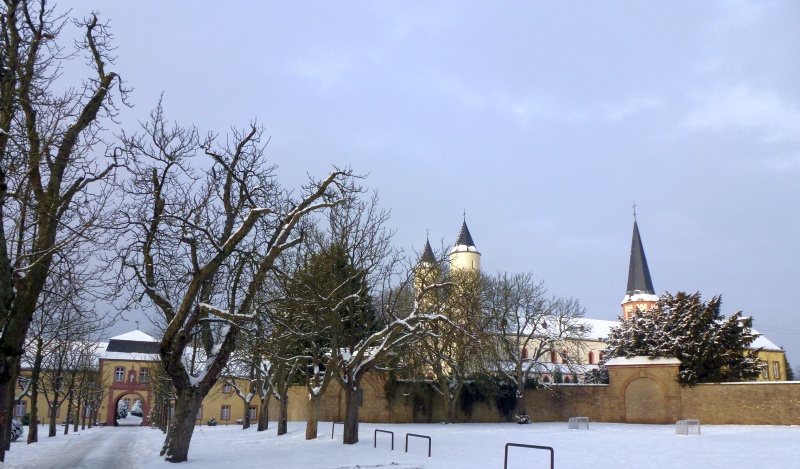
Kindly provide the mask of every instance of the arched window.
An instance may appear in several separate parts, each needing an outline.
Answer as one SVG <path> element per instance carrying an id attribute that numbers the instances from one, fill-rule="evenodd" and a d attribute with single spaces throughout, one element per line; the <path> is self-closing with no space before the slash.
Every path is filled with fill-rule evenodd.
<path id="1" fill-rule="evenodd" d="M 595 364 L 595 356 L 593 352 L 594 351 L 590 351 L 588 357 L 588 363 L 591 364 Z"/>
<path id="2" fill-rule="evenodd" d="M 551 362 L 553 363 L 557 363 L 557 353 L 554 349 L 552 352 L 551 350 Z"/>
<path id="3" fill-rule="evenodd" d="M 569 376 L 565 376 L 564 379 L 564 383 L 570 383 L 572 382 L 570 377 Z"/>
<path id="4" fill-rule="evenodd" d="M 545 375 L 542 380 L 543 383 L 550 383 L 550 381 L 551 381 L 549 376 Z"/>
<path id="5" fill-rule="evenodd" d="M 522 357 L 523 359 L 527 359 L 528 357 L 528 350 L 525 346 L 522 351 Z"/>

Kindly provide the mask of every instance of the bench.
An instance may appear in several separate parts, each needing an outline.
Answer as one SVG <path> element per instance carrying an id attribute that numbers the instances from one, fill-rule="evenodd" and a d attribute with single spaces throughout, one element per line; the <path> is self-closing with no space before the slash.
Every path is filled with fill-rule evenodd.
<path id="1" fill-rule="evenodd" d="M 578 430 L 583 425 L 588 431 L 589 427 L 589 421 L 588 417 L 573 417 L 569 419 L 569 424 L 568 428 Z"/>

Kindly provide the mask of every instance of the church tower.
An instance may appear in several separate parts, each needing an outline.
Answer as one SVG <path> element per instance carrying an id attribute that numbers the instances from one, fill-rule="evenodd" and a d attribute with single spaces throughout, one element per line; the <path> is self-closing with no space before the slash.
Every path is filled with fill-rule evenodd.
<path id="1" fill-rule="evenodd" d="M 426 238 L 426 243 L 419 261 L 414 270 L 414 291 L 415 295 L 419 294 L 424 286 L 432 284 L 440 281 L 441 271 L 432 249 L 428 240 Z"/>
<path id="2" fill-rule="evenodd" d="M 480 271 L 480 259 L 481 255 L 478 251 L 475 245 L 465 221 L 464 220 L 457 240 L 450 253 L 450 266 L 451 270 L 460 269 L 476 271 Z"/>
<path id="3" fill-rule="evenodd" d="M 659 299 L 655 293 L 637 223 L 634 212 L 634 222 L 631 249 L 626 296 L 625 296 L 622 302 L 622 306 L 624 318 L 627 319 L 638 310 L 645 311 L 653 309 L 656 305 Z"/>

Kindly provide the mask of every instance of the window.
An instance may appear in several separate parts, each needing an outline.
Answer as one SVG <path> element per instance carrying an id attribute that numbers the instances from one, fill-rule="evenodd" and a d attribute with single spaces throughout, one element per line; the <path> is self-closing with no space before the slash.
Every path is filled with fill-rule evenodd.
<path id="1" fill-rule="evenodd" d="M 226 383 L 223 384 L 222 391 L 224 393 L 231 393 L 231 389 L 232 389 L 231 383 L 226 382 Z"/>
<path id="2" fill-rule="evenodd" d="M 142 368 L 141 370 L 140 368 L 140 373 L 139 382 L 145 384 L 149 382 L 149 369 L 147 368 Z"/>
<path id="3" fill-rule="evenodd" d="M 528 349 L 525 347 L 523 347 L 522 353 L 522 357 L 523 359 L 527 359 L 528 357 Z"/>
<path id="4" fill-rule="evenodd" d="M 595 359 L 594 352 L 592 351 L 590 351 L 588 355 L 588 363 L 593 365 L 594 363 L 595 365 Z"/>
<path id="5" fill-rule="evenodd" d="M 29 384 L 30 380 L 30 378 L 22 376 L 18 376 L 20 377 L 17 377 L 17 385 L 19 389 L 23 389 Z"/>
<path id="6" fill-rule="evenodd" d="M 553 363 L 557 363 L 557 352 L 555 351 L 551 351 L 551 362 Z"/>
<path id="7" fill-rule="evenodd" d="M 168 418 L 171 419 L 174 417 L 175 409 L 175 404 L 170 404 L 168 408 Z"/>
<path id="8" fill-rule="evenodd" d="M 198 420 L 202 420 L 202 415 L 203 411 L 202 406 L 198 409 L 198 411 L 196 415 L 196 419 Z"/>
<path id="9" fill-rule="evenodd" d="M 565 376 L 564 379 L 564 383 L 570 383 L 572 382 L 570 377 L 569 376 Z"/>
<path id="10" fill-rule="evenodd" d="M 221 405 L 221 410 L 220 419 L 223 420 L 229 420 L 230 418 L 230 413 L 231 409 L 229 405 L 223 405 L 222 407 Z"/>
<path id="11" fill-rule="evenodd" d="M 569 363 L 569 355 L 567 350 L 563 350 L 562 353 L 562 357 L 563 363 Z"/>
<path id="12" fill-rule="evenodd" d="M 84 417 L 88 417 L 87 418 L 91 417 L 92 409 L 90 406 L 86 405 L 84 407 Z"/>
<path id="13" fill-rule="evenodd" d="M 55 404 L 50 404 L 48 407 L 48 413 L 47 418 L 51 418 L 55 416 L 56 418 L 59 417 L 60 411 L 60 406 L 56 406 Z M 55 412 L 52 411 L 55 410 Z"/>
<path id="14" fill-rule="evenodd" d="M 116 367 L 115 370 L 115 381 L 120 382 L 124 381 L 125 369 L 124 367 Z"/>
<path id="15" fill-rule="evenodd" d="M 774 379 L 781 379 L 781 376 L 779 362 L 775 361 L 773 363 L 773 375 Z"/>
<path id="16" fill-rule="evenodd" d="M 770 379 L 769 378 L 769 370 L 768 363 L 763 361 L 762 361 L 760 365 L 761 367 L 762 378 L 766 380 Z"/>
<path id="17" fill-rule="evenodd" d="M 255 421 L 257 417 L 257 407 L 255 406 L 250 406 L 248 410 L 248 414 L 249 418 L 251 421 Z"/>
<path id="18" fill-rule="evenodd" d="M 27 407 L 27 401 L 21 400 L 23 401 L 18 401 L 15 406 L 15 411 L 14 415 L 17 417 L 21 417 L 25 415 L 27 412 L 26 413 Z"/>
<path id="19" fill-rule="evenodd" d="M 543 378 L 543 383 L 550 383 L 550 381 L 551 381 L 549 376 L 545 375 Z"/>

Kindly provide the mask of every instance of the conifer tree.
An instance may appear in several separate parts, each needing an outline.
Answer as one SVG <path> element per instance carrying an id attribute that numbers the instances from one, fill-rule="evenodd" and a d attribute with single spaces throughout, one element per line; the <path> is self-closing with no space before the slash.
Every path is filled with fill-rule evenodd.
<path id="1" fill-rule="evenodd" d="M 678 380 L 685 385 L 707 382 L 740 381 L 755 379 L 759 371 L 758 351 L 748 349 L 757 336 L 751 330 L 752 318 L 745 318 L 738 312 L 725 319 L 721 312 L 721 296 L 716 296 L 707 302 L 703 302 L 699 293 L 689 294 L 679 292 L 674 295 L 667 293 L 661 297 L 655 310 L 644 312 L 638 312 L 622 322 L 619 327 L 612 329 L 607 340 L 606 354 L 609 358 L 616 357 L 648 356 L 655 357 L 673 357 L 682 360 Z"/>

